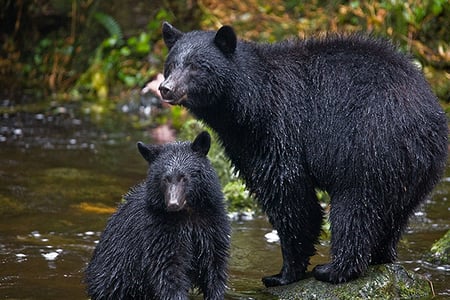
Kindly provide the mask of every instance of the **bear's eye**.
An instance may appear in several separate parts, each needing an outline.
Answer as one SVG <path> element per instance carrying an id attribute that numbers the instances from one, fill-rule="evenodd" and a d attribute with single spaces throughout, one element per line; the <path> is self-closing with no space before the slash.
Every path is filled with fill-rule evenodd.
<path id="1" fill-rule="evenodd" d="M 178 181 L 182 182 L 186 182 L 187 181 L 187 177 L 183 174 L 181 174 L 180 176 L 179 174 Z"/>
<path id="2" fill-rule="evenodd" d="M 192 172 L 191 177 L 196 178 L 200 176 L 201 175 L 201 171 L 200 170 L 196 170 Z"/>
<path id="3" fill-rule="evenodd" d="M 170 176 L 168 175 L 167 175 L 162 178 L 162 182 L 165 184 L 169 183 L 171 180 Z"/>
<path id="4" fill-rule="evenodd" d="M 164 72 L 164 76 L 167 78 L 170 73 L 171 73 L 175 66 L 175 64 L 173 63 L 168 64 L 165 68 Z"/>
<path id="5" fill-rule="evenodd" d="M 190 65 L 189 63 L 189 68 L 191 72 L 195 72 L 200 70 L 200 66 L 197 64 L 191 63 Z"/>

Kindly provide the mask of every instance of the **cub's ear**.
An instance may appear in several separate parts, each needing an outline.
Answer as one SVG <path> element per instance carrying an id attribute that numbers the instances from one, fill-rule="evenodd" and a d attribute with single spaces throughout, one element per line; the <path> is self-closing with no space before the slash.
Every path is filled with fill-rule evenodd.
<path id="1" fill-rule="evenodd" d="M 138 142 L 137 145 L 139 151 L 143 158 L 150 163 L 154 161 L 154 160 L 158 155 L 161 151 L 161 149 L 162 147 L 158 145 L 145 145 L 144 143 L 140 142 Z"/>
<path id="2" fill-rule="evenodd" d="M 225 54 L 231 54 L 235 51 L 237 43 L 237 38 L 235 33 L 232 27 L 230 26 L 222 26 L 217 32 L 215 36 L 214 41 L 215 45 Z"/>
<path id="3" fill-rule="evenodd" d="M 191 145 L 191 149 L 195 152 L 197 152 L 205 156 L 206 156 L 210 148 L 211 140 L 210 134 L 206 131 L 203 131 L 198 135 L 192 143 Z"/>
<path id="4" fill-rule="evenodd" d="M 167 22 L 163 22 L 162 32 L 164 41 L 166 45 L 169 49 L 170 50 L 177 41 L 183 34 L 183 33 Z"/>

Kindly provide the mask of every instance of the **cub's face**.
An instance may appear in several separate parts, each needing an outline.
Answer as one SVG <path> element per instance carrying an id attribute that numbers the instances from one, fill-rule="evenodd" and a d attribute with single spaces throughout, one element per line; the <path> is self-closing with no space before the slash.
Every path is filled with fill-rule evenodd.
<path id="1" fill-rule="evenodd" d="M 155 188 L 159 188 L 160 192 L 164 199 L 164 207 L 169 212 L 173 212 L 180 211 L 188 207 L 192 207 L 193 206 L 191 202 L 192 198 L 190 197 L 195 188 L 194 188 L 197 183 L 200 172 L 199 164 L 186 153 L 178 153 L 166 153 L 170 155 L 162 155 L 154 165 L 160 165 L 164 163 L 164 168 L 153 168 L 153 172 L 156 173 L 154 177 Z M 183 161 L 183 165 L 179 163 Z"/>
<path id="2" fill-rule="evenodd" d="M 221 28 L 218 32 L 206 31 L 196 31 L 183 33 L 168 23 L 163 23 L 163 36 L 165 43 L 169 49 L 169 53 L 166 60 L 164 68 L 164 75 L 165 79 L 161 84 L 159 89 L 165 102 L 172 104 L 182 105 L 189 108 L 193 108 L 211 105 L 224 91 L 230 78 L 228 71 L 230 68 L 231 58 L 236 48 L 236 36 L 231 27 L 225 26 Z"/>
<path id="3" fill-rule="evenodd" d="M 204 203 L 197 203 L 198 199 L 197 195 L 202 194 L 201 190 L 205 185 L 204 183 L 210 175 L 211 169 L 206 156 L 209 150 L 210 144 L 210 135 L 206 132 L 201 132 L 192 143 L 174 143 L 162 146 L 158 145 L 146 145 L 140 142 L 137 145 L 140 153 L 149 162 L 149 172 L 147 182 L 147 189 L 150 194 L 148 198 L 150 206 L 170 212 L 175 212 L 187 209 L 201 208 Z"/>

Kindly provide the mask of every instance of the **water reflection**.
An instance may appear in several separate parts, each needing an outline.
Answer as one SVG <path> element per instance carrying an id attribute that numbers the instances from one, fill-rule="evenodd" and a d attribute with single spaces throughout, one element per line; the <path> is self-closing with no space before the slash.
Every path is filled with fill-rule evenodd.
<path id="1" fill-rule="evenodd" d="M 77 112 L 70 107 L 60 111 L 39 109 L 34 113 L 15 112 L 3 113 L 0 120 L 0 298 L 31 299 L 87 299 L 82 282 L 82 270 L 86 265 L 110 214 L 128 188 L 143 179 L 146 173 L 146 165 L 135 150 L 135 141 L 140 140 L 149 140 L 148 134 L 124 127 L 117 129 L 115 120 L 101 126 L 94 124 L 87 118 L 76 118 Z M 277 273 L 281 265 L 281 256 L 278 244 L 267 242 L 265 236 L 273 230 L 263 216 L 252 220 L 233 221 L 232 251 L 228 299 L 273 299 L 264 292 L 260 277 Z M 399 261 L 408 268 L 429 276 L 433 282 L 435 291 L 443 297 L 450 296 L 450 269 L 446 266 L 435 266 L 424 260 L 423 253 L 450 228 L 449 208 L 450 182 L 450 171 L 447 171 L 446 177 L 436 190 L 433 196 L 414 216 L 406 234 L 399 245 Z M 328 246 L 319 244 L 317 255 L 312 258 L 311 265 L 327 262 Z"/>

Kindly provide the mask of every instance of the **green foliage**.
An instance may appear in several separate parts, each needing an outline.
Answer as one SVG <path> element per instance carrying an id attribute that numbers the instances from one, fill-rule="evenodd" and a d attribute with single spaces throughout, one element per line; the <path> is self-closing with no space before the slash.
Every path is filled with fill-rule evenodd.
<path id="1" fill-rule="evenodd" d="M 430 251 L 426 257 L 426 258 L 434 263 L 439 265 L 450 264 L 450 230 L 448 231 L 447 231 L 445 235 L 433 244 Z"/>
<path id="2" fill-rule="evenodd" d="M 318 200 L 322 203 L 329 204 L 330 202 L 330 198 L 329 194 L 325 191 L 317 189 L 316 190 L 316 195 Z"/>
<path id="3" fill-rule="evenodd" d="M 386 9 L 389 15 L 387 26 L 391 26 L 396 28 L 396 32 L 406 34 L 408 25 L 412 25 L 418 28 L 420 28 L 426 17 L 437 17 L 443 10 L 445 4 L 449 3 L 445 0 L 435 0 L 415 1 L 411 0 L 407 1 L 391 0 L 393 1 L 383 1 L 380 3 L 380 7 Z"/>
<path id="4" fill-rule="evenodd" d="M 240 212 L 247 211 L 255 211 L 257 207 L 255 202 L 246 188 L 244 182 L 235 174 L 233 166 L 225 154 L 223 147 L 219 144 L 217 135 L 202 123 L 196 120 L 191 119 L 182 126 L 178 136 L 179 140 L 193 140 L 201 131 L 206 130 L 212 135 L 212 144 L 208 156 L 219 177 L 228 205 L 229 211 L 236 211 Z"/>
<path id="5" fill-rule="evenodd" d="M 424 68 L 429 70 L 425 73 L 434 91 L 441 100 L 450 101 L 450 86 L 445 71 L 450 65 L 450 46 L 449 41 L 450 31 L 450 2 L 446 0 L 405 0 L 361 1 L 356 0 L 348 2 L 342 0 L 339 9 L 336 13 L 339 28 L 348 31 L 366 31 L 389 37 L 391 39 L 407 52 L 412 52 Z M 445 74 L 439 76 L 441 72 Z"/>
<path id="6" fill-rule="evenodd" d="M 120 42 L 123 38 L 122 30 L 120 26 L 116 20 L 111 16 L 101 12 L 96 12 L 94 15 L 94 19 L 104 27 L 108 32 L 110 36 L 115 36 Z"/>
<path id="7" fill-rule="evenodd" d="M 151 75 L 157 73 L 159 69 L 157 65 L 150 65 L 149 60 L 146 56 L 150 55 L 153 61 L 162 61 L 162 57 L 155 52 L 152 53 L 151 45 L 160 39 L 159 27 L 156 29 L 156 24 L 160 26 L 162 19 L 166 19 L 168 15 L 164 9 L 161 9 L 155 18 L 149 24 L 146 32 L 141 32 L 136 35 L 130 37 L 124 41 L 122 35 L 122 31 L 119 24 L 110 16 L 100 13 L 96 13 L 95 17 L 108 31 L 110 36 L 103 41 L 98 47 L 87 71 L 82 74 L 76 84 L 73 94 L 80 94 L 89 95 L 93 98 L 103 100 L 107 98 L 111 93 L 117 94 L 120 89 L 142 86 Z"/>
<path id="8" fill-rule="evenodd" d="M 172 123 L 172 127 L 176 130 L 180 130 L 184 125 L 184 124 L 186 121 L 186 111 L 183 107 L 179 106 L 171 106 L 170 109 L 170 119 Z"/>
<path id="9" fill-rule="evenodd" d="M 393 40 L 406 52 L 411 52 L 424 67 L 431 66 L 438 71 L 442 70 L 444 75 L 427 76 L 435 92 L 441 100 L 450 101 L 450 87 L 446 74 L 450 64 L 450 46 L 449 41 L 450 31 L 450 2 L 446 0 L 383 0 L 379 1 L 367 0 L 335 0 L 331 1 L 317 0 L 274 0 L 268 5 L 261 1 L 253 0 L 242 1 L 232 0 L 228 1 L 213 1 L 215 5 L 202 7 L 204 15 L 202 25 L 207 28 L 216 29 L 222 24 L 232 24 L 239 36 L 256 41 L 273 42 L 296 36 L 303 37 L 329 32 L 348 32 L 357 31 L 370 32 L 377 36 L 384 36 Z M 236 14 L 230 14 L 229 11 L 238 9 Z"/>
<path id="10" fill-rule="evenodd" d="M 240 179 L 236 179 L 229 182 L 223 187 L 223 191 L 226 198 L 228 202 L 228 210 L 234 212 L 244 212 L 248 211 L 251 212 L 256 210 L 257 208 L 256 204 L 254 200 L 250 195 L 248 189 L 247 191 L 245 184 Z"/>
<path id="11" fill-rule="evenodd" d="M 59 39 L 43 38 L 36 44 L 32 55 L 29 62 L 23 64 L 22 74 L 25 78 L 29 78 L 33 81 L 38 81 L 41 85 L 44 81 L 51 90 L 55 90 L 67 84 L 71 75 L 71 73 L 67 71 L 68 67 L 71 63 L 72 58 L 75 52 L 75 49 L 69 40 L 63 39 Z"/>
<path id="12" fill-rule="evenodd" d="M 392 38 L 404 49 L 414 54 L 425 68 L 444 74 L 433 75 L 429 71 L 427 77 L 441 100 L 449 101 L 450 89 L 447 73 L 450 62 L 449 30 L 450 26 L 450 2 L 446 0 L 384 0 L 378 1 L 368 0 L 334 1 L 312 0 L 274 0 L 269 4 L 258 0 L 202 1 L 193 1 L 186 5 L 186 1 L 164 1 L 154 4 L 155 16 L 149 16 L 148 25 L 126 39 L 121 26 L 112 13 L 102 12 L 102 5 L 108 5 L 100 0 L 54 1 L 26 1 L 6 1 L 0 12 L 0 23 L 5 24 L 5 36 L 3 45 L 0 49 L 0 77 L 11 80 L 20 78 L 26 84 L 38 84 L 56 92 L 66 92 L 70 87 L 76 96 L 104 99 L 111 96 L 117 96 L 144 83 L 149 77 L 162 70 L 162 63 L 167 51 L 161 40 L 161 22 L 165 20 L 173 22 L 182 30 L 203 29 L 216 29 L 223 24 L 231 24 L 242 38 L 268 42 L 273 42 L 293 36 L 307 36 L 326 31 L 366 31 Z M 105 31 L 108 36 L 102 41 Z"/>

